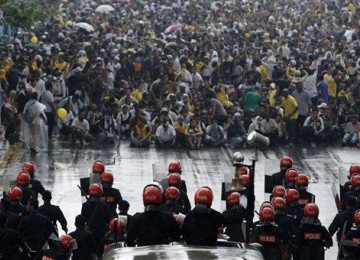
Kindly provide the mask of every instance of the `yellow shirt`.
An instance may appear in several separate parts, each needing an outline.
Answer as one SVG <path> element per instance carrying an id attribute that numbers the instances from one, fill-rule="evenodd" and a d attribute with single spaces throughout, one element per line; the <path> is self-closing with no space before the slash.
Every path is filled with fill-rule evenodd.
<path id="1" fill-rule="evenodd" d="M 328 86 L 328 92 L 329 96 L 335 97 L 336 95 L 337 89 L 337 85 L 333 77 L 331 76 L 333 75 L 326 74 L 325 73 L 323 81 L 324 79 L 324 81 Z"/>
<path id="2" fill-rule="evenodd" d="M 225 87 L 221 87 L 220 93 L 219 91 L 216 95 L 216 97 L 225 108 L 227 108 L 233 106 L 233 105 L 229 100 L 228 96 L 224 88 Z"/>
<path id="3" fill-rule="evenodd" d="M 135 126 L 135 134 L 138 139 L 142 139 L 143 138 L 148 134 L 149 130 L 148 125 L 147 126 L 146 124 L 141 127 L 138 125 Z"/>
<path id="4" fill-rule="evenodd" d="M 186 132 L 189 125 L 185 123 L 184 122 L 181 126 L 177 120 L 174 124 L 174 128 L 177 133 L 181 133 L 184 134 Z"/>
<path id="5" fill-rule="evenodd" d="M 297 110 L 292 116 L 290 116 L 298 106 L 296 99 L 290 95 L 287 98 L 283 97 L 282 97 L 281 101 L 281 105 L 284 109 L 284 114 L 285 116 L 290 118 L 291 119 L 296 119 L 298 118 L 298 114 Z"/>
<path id="6" fill-rule="evenodd" d="M 143 96 L 142 92 L 138 89 L 137 89 L 130 94 L 139 102 L 142 100 Z"/>
<path id="7" fill-rule="evenodd" d="M 260 65 L 259 67 L 261 78 L 261 82 L 263 83 L 267 81 L 267 70 L 265 66 L 264 65 Z"/>

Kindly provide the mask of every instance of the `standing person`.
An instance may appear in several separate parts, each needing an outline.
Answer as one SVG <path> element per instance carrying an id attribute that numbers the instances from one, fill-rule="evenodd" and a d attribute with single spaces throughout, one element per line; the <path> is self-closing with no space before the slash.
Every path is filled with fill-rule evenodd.
<path id="1" fill-rule="evenodd" d="M 97 245 L 99 244 L 101 239 L 108 230 L 108 224 L 112 217 L 116 217 L 113 212 L 107 204 L 101 201 L 101 197 L 103 194 L 103 190 L 100 184 L 95 183 L 90 185 L 89 190 L 89 194 L 90 198 L 82 205 L 81 214 L 85 219 L 88 224 L 89 231 L 91 231 L 94 237 L 94 239 Z"/>
<path id="2" fill-rule="evenodd" d="M 105 172 L 101 174 L 100 179 L 101 184 L 103 188 L 103 194 L 101 198 L 101 201 L 107 203 L 110 208 L 113 212 L 114 216 L 116 213 L 116 209 L 122 199 L 121 193 L 120 193 L 119 189 L 115 188 L 112 187 L 114 179 L 113 174 L 112 174 L 108 172 Z"/>
<path id="3" fill-rule="evenodd" d="M 29 189 L 34 193 L 37 198 L 38 194 L 42 194 L 45 190 L 45 189 L 42 184 L 39 180 L 35 179 L 36 166 L 34 162 L 30 161 L 29 162 L 25 162 L 22 166 L 21 170 L 24 171 L 28 172 L 30 176 L 30 180 Z"/>
<path id="4" fill-rule="evenodd" d="M 283 243 L 283 239 L 281 231 L 278 226 L 274 223 L 275 215 L 273 208 L 269 207 L 270 206 L 265 206 L 260 209 L 259 216 L 259 223 L 254 227 L 251 241 L 253 242 L 260 243 L 264 249 L 263 254 L 266 260 L 279 260 L 283 259 L 281 250 Z"/>
<path id="5" fill-rule="evenodd" d="M 354 215 L 353 222 L 353 224 L 350 230 L 346 232 L 345 236 L 345 240 L 350 240 L 354 242 L 360 247 L 360 210 L 357 210 Z M 360 252 L 358 249 L 356 255 L 358 260 L 359 258 L 360 260 Z M 344 254 L 345 256 L 345 253 L 343 249 Z"/>
<path id="6" fill-rule="evenodd" d="M 75 219 L 75 224 L 76 230 L 68 234 L 77 241 L 77 249 L 73 250 L 73 254 L 72 258 L 73 260 L 94 259 L 95 257 L 95 252 L 96 246 L 92 233 L 86 230 L 86 221 L 83 215 L 77 215 Z"/>
<path id="7" fill-rule="evenodd" d="M 7 195 L 7 199 L 11 202 L 11 204 L 8 211 L 14 214 L 18 217 L 20 218 L 25 215 L 26 215 L 26 210 L 25 206 L 21 203 L 22 196 L 23 194 L 22 190 L 18 187 L 14 186 L 12 186 L 9 191 Z"/>
<path id="8" fill-rule="evenodd" d="M 165 202 L 160 206 L 160 210 L 166 212 L 172 213 L 173 214 L 177 214 L 182 213 L 180 214 L 186 215 L 188 211 L 184 209 L 181 205 L 179 205 L 178 201 L 180 197 L 180 190 L 176 187 L 168 187 L 165 192 L 164 196 L 165 198 Z"/>
<path id="9" fill-rule="evenodd" d="M 319 260 L 325 260 L 325 253 L 324 246 L 329 249 L 333 244 L 331 237 L 329 233 L 324 226 L 322 226 L 320 221 L 318 218 L 319 213 L 319 209 L 317 205 L 312 203 L 310 203 L 305 206 L 304 211 L 304 216 L 302 222 L 300 226 L 298 226 L 295 238 L 294 243 L 297 248 L 297 260 L 306 260 L 310 259 Z"/>
<path id="10" fill-rule="evenodd" d="M 318 100 L 321 99 L 324 103 L 329 104 L 329 97 L 328 90 L 328 86 L 325 82 L 324 79 L 324 75 L 322 74 L 318 74 L 317 78 L 318 82 L 317 84 Z"/>
<path id="11" fill-rule="evenodd" d="M 268 180 L 269 181 L 265 181 L 265 192 L 267 193 L 271 193 L 273 189 L 276 185 L 284 185 L 284 183 L 285 175 L 288 169 L 292 168 L 293 164 L 293 159 L 287 156 L 283 156 L 280 160 L 280 171 L 273 174 L 272 174 Z"/>
<path id="12" fill-rule="evenodd" d="M 44 111 L 47 119 L 48 131 L 48 141 L 52 143 L 52 135 L 55 123 L 56 115 L 56 107 L 54 101 L 54 97 L 52 92 L 53 90 L 53 86 L 52 84 L 49 80 L 45 85 L 46 90 L 44 91 L 40 97 L 40 101 L 44 106 L 45 104 L 45 109 Z"/>
<path id="13" fill-rule="evenodd" d="M 324 127 L 324 122 L 321 116 L 320 118 L 318 109 L 314 109 L 311 114 L 311 116 L 307 117 L 303 125 L 303 135 L 304 143 L 310 143 L 312 147 L 316 147 L 316 144 L 319 144 L 323 138 L 322 133 L 323 135 Z"/>
<path id="14" fill-rule="evenodd" d="M 180 236 L 180 232 L 179 227 L 171 213 L 160 211 L 160 206 L 162 202 L 162 193 L 160 187 L 153 184 L 145 186 L 143 193 L 143 203 L 145 207 L 145 211 L 141 213 L 138 213 L 133 216 L 132 222 L 128 229 L 126 240 L 127 246 L 135 246 L 136 243 L 139 246 L 162 244 L 168 244 L 173 241 L 177 241 Z"/>
<path id="15" fill-rule="evenodd" d="M 7 198 L 3 197 L 1 200 L 0 205 L 0 213 L 5 215 L 6 217 L 6 222 L 5 227 L 15 230 L 17 230 L 20 219 L 20 217 L 10 211 L 11 203 L 11 201 Z"/>
<path id="16" fill-rule="evenodd" d="M 56 230 L 50 220 L 46 217 L 38 212 L 38 208 L 39 204 L 37 199 L 31 198 L 28 202 L 26 209 L 29 215 L 23 217 L 19 224 L 18 231 L 20 232 L 24 239 L 32 249 L 39 253 L 51 234 L 53 233 L 57 234 Z"/>
<path id="17" fill-rule="evenodd" d="M 179 189 L 180 189 L 181 183 L 182 183 L 181 176 L 179 173 L 172 173 L 168 175 L 167 184 L 168 182 L 168 187 L 175 187 Z M 186 212 L 186 213 L 191 209 L 191 205 L 187 195 L 183 190 L 179 190 L 180 193 L 177 202 L 181 207 L 183 207 Z"/>
<path id="18" fill-rule="evenodd" d="M 19 248 L 21 247 L 22 249 L 28 253 L 30 253 L 32 250 L 24 240 L 20 233 L 12 229 L 6 227 L 7 216 L 2 213 L 0 213 L 0 259 L 7 259 L 18 260 L 23 259 L 21 256 Z"/>
<path id="19" fill-rule="evenodd" d="M 66 234 L 68 232 L 66 219 L 62 211 L 59 206 L 53 205 L 51 203 L 52 195 L 50 191 L 46 190 L 42 193 L 42 199 L 44 200 L 44 204 L 43 205 L 39 207 L 38 212 L 43 215 L 49 218 L 53 224 L 56 230 L 57 230 L 57 221 L 60 223 L 63 230 Z"/>
<path id="20" fill-rule="evenodd" d="M 298 191 L 300 196 L 299 203 L 303 206 L 304 206 L 310 203 L 315 203 L 315 195 L 307 191 L 309 181 L 308 177 L 304 174 L 298 174 L 295 180 L 295 184 L 296 188 Z"/>
<path id="21" fill-rule="evenodd" d="M 120 201 L 118 209 L 119 209 L 119 217 L 125 220 L 126 218 L 126 223 L 127 229 L 131 224 L 133 216 L 129 214 L 128 213 L 130 206 L 129 202 L 125 200 L 121 200 L 123 201 Z"/>
<path id="22" fill-rule="evenodd" d="M 33 92 L 30 96 L 30 100 L 25 104 L 24 111 L 22 117 L 25 124 L 22 128 L 22 135 L 25 142 L 30 148 L 30 150 L 33 154 L 39 152 L 39 147 L 46 148 L 48 143 L 47 138 L 47 129 L 46 127 L 47 123 L 47 119 L 44 111 L 46 107 L 37 100 L 37 92 Z"/>
<path id="23" fill-rule="evenodd" d="M 298 117 L 298 106 L 297 102 L 295 98 L 289 94 L 289 91 L 286 87 L 283 91 L 283 96 L 281 99 L 281 105 L 284 110 L 284 119 L 286 123 L 286 130 L 288 134 L 288 138 L 287 142 L 289 146 L 292 146 L 295 141 L 296 125 L 296 124 Z"/>
<path id="24" fill-rule="evenodd" d="M 286 192 L 285 197 L 286 203 L 286 207 L 285 211 L 287 215 L 291 217 L 295 226 L 299 225 L 303 216 L 303 208 L 301 204 L 299 202 L 300 197 L 299 192 L 295 189 L 288 189 Z"/>
<path id="25" fill-rule="evenodd" d="M 212 190 L 208 187 L 203 186 L 197 190 L 194 196 L 195 207 L 188 213 L 184 220 L 182 227 L 182 234 L 183 238 L 188 245 L 212 246 L 216 245 L 218 230 L 221 226 L 223 221 L 223 217 L 221 213 L 211 208 L 213 200 L 213 194 Z"/>
<path id="26" fill-rule="evenodd" d="M 356 197 L 352 196 L 348 196 L 345 202 L 346 206 L 345 210 L 341 211 L 338 213 L 336 215 L 328 228 L 329 233 L 331 237 L 336 233 L 336 237 L 339 247 L 339 256 L 343 255 L 342 254 L 340 245 L 342 240 L 343 240 L 346 233 L 350 230 L 354 217 L 355 213 L 357 209 L 357 201 Z"/>
<path id="27" fill-rule="evenodd" d="M 246 210 L 240 203 L 241 194 L 237 192 L 233 192 L 228 195 L 227 200 L 229 207 L 229 208 L 222 213 L 223 219 L 223 223 L 225 230 L 225 234 L 229 236 L 231 241 L 241 242 L 245 242 L 242 227 L 243 220 L 246 214 Z"/>
<path id="28" fill-rule="evenodd" d="M 180 162 L 170 162 L 168 166 L 168 176 L 165 178 L 160 181 L 160 184 L 165 191 L 169 186 L 168 181 L 168 177 L 169 175 L 173 173 L 177 173 L 181 175 L 182 171 L 182 168 Z M 179 187 L 178 186 L 179 190 L 180 190 L 186 193 L 187 193 L 187 189 L 185 180 L 181 179 L 181 183 Z"/>
<path id="29" fill-rule="evenodd" d="M 312 105 L 312 103 L 310 95 L 307 91 L 303 89 L 303 84 L 302 82 L 298 82 L 297 84 L 296 82 L 296 89 L 292 92 L 292 96 L 295 98 L 298 105 L 298 118 L 296 124 L 296 133 L 298 136 L 298 138 L 302 138 L 302 128 L 305 121 L 305 120 L 309 114 L 310 108 Z"/>

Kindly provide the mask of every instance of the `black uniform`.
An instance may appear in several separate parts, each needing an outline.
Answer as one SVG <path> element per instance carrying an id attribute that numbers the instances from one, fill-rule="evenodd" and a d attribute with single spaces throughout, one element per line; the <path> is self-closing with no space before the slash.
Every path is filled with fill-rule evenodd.
<path id="1" fill-rule="evenodd" d="M 169 187 L 168 182 L 168 178 L 165 178 L 161 180 L 160 183 L 160 184 L 163 188 L 163 190 L 165 190 Z M 187 195 L 187 189 L 186 184 L 184 180 L 181 180 L 181 181 L 180 185 L 179 190 L 185 192 Z M 171 174 L 170 172 L 169 174 Z"/>
<path id="2" fill-rule="evenodd" d="M 168 244 L 172 241 L 177 241 L 180 236 L 180 232 L 179 227 L 174 218 L 170 213 L 160 211 L 158 210 L 152 210 L 146 211 L 142 213 L 138 213 L 134 215 L 131 223 L 128 229 L 126 238 L 126 242 L 128 246 L 135 246 L 136 243 L 139 246 L 153 245 L 160 244 Z"/>
<path id="3" fill-rule="evenodd" d="M 346 234 L 345 236 L 345 240 L 350 240 L 358 244 L 359 248 L 357 250 L 357 258 L 355 259 L 360 259 L 360 229 L 360 225 L 354 225 Z"/>
<path id="4" fill-rule="evenodd" d="M 282 170 L 280 171 L 275 173 L 270 176 L 270 180 L 269 181 L 265 187 L 265 192 L 267 193 L 271 193 L 274 186 L 278 185 L 282 185 L 286 184 L 284 182 L 286 171 L 287 170 Z"/>
<path id="5" fill-rule="evenodd" d="M 37 213 L 38 212 L 34 212 L 29 215 L 22 218 L 20 222 L 18 230 L 24 238 L 28 244 L 33 250 L 37 251 L 41 250 L 41 249 L 49 237 L 51 233 L 57 233 L 54 227 L 49 219 L 41 214 Z"/>
<path id="6" fill-rule="evenodd" d="M 285 211 L 287 215 L 291 217 L 295 226 L 299 226 L 302 218 L 303 216 L 303 208 L 298 201 L 294 201 L 286 204 L 286 209 Z"/>
<path id="7" fill-rule="evenodd" d="M 82 205 L 81 215 L 85 217 L 85 219 L 88 224 L 89 230 L 93 233 L 96 243 L 98 244 L 104 235 L 108 230 L 108 224 L 112 217 L 116 217 L 113 212 L 107 204 L 93 199 L 95 198 L 91 198 Z"/>
<path id="8" fill-rule="evenodd" d="M 186 215 L 188 211 L 186 210 L 180 205 L 175 201 L 173 200 L 166 200 L 165 203 L 160 206 L 160 211 L 167 212 L 175 214 L 179 214 L 180 213 Z"/>
<path id="9" fill-rule="evenodd" d="M 128 228 L 131 224 L 133 217 L 133 216 L 126 213 L 124 213 L 120 212 L 119 215 L 120 218 L 126 217 L 126 224 L 127 222 L 126 226 L 127 228 L 125 229 L 129 229 Z"/>
<path id="10" fill-rule="evenodd" d="M 315 195 L 309 192 L 304 189 L 298 189 L 300 197 L 299 201 L 298 201 L 302 207 L 306 207 L 304 206 L 310 203 L 315 203 Z"/>
<path id="11" fill-rule="evenodd" d="M 196 205 L 188 214 L 185 219 L 182 228 L 182 232 L 183 238 L 187 244 L 191 245 L 214 246 L 216 245 L 218 229 L 222 224 L 223 220 L 222 214 L 215 210 L 210 208 L 208 208 L 203 205 Z"/>
<path id="12" fill-rule="evenodd" d="M 37 198 L 36 197 L 32 190 L 31 191 L 28 187 L 18 186 L 22 191 L 23 194 L 21 199 L 20 201 L 23 205 L 27 205 L 29 199 L 33 197 L 33 198 Z"/>
<path id="13" fill-rule="evenodd" d="M 246 213 L 246 209 L 242 206 L 234 205 L 233 206 L 226 210 L 222 213 L 223 219 L 223 224 L 226 229 L 225 230 L 225 234 L 229 236 L 231 241 L 241 242 L 245 242 L 245 241 L 242 229 L 242 223 Z"/>
<path id="14" fill-rule="evenodd" d="M 264 221 L 265 222 L 260 222 L 254 227 L 251 240 L 253 242 L 260 243 L 263 247 L 263 255 L 266 260 L 282 260 L 282 254 L 281 249 L 283 244 L 283 240 L 282 236 L 281 231 L 278 227 L 274 222 Z"/>
<path id="15" fill-rule="evenodd" d="M 44 204 L 43 205 L 39 207 L 38 212 L 49 218 L 53 224 L 56 229 L 57 227 L 57 222 L 58 220 L 61 225 L 63 230 L 67 230 L 67 222 L 62 211 L 59 206 L 53 205 L 52 204 L 48 202 L 44 202 Z"/>
<path id="16" fill-rule="evenodd" d="M 110 187 L 103 187 L 103 196 L 101 197 L 101 201 L 106 203 L 110 207 L 113 212 L 113 214 L 116 214 L 117 205 L 118 205 L 121 200 L 122 202 L 122 197 L 120 192 L 119 189 L 114 188 Z"/>
<path id="17" fill-rule="evenodd" d="M 73 254 L 72 259 L 75 260 L 92 259 L 92 257 L 95 253 L 96 246 L 94 238 L 91 232 L 79 228 L 74 231 L 68 234 L 74 239 L 76 239 L 77 245 L 77 249 L 73 250 Z"/>
<path id="18" fill-rule="evenodd" d="M 9 228 L 1 227 L 0 228 L 0 259 L 13 259 L 18 260 L 16 259 L 21 259 L 20 256 L 19 246 L 24 247 L 24 241 L 20 233 L 16 231 Z"/>
<path id="19" fill-rule="evenodd" d="M 45 189 L 40 181 L 33 178 L 31 178 L 30 183 L 28 187 L 31 190 L 35 197 L 36 198 L 37 198 L 39 193 L 41 195 L 45 190 Z"/>
<path id="20" fill-rule="evenodd" d="M 26 209 L 24 205 L 20 202 L 16 201 L 12 201 L 9 210 L 11 212 L 18 216 L 23 216 L 27 214 L 26 211 Z"/>
<path id="21" fill-rule="evenodd" d="M 308 259 L 317 260 L 325 260 L 324 251 L 324 246 L 329 248 L 333 245 L 331 237 L 329 233 L 326 228 L 321 225 L 320 221 L 314 221 L 306 221 L 298 227 L 295 238 L 294 242 L 297 247 L 297 258 L 295 259 L 302 260 L 310 260 Z"/>
<path id="22" fill-rule="evenodd" d="M 59 241 L 55 241 L 50 239 L 48 241 L 49 248 L 44 250 L 43 251 L 42 255 L 43 259 L 69 260 L 71 256 L 71 250 L 65 250 Z"/>
<path id="23" fill-rule="evenodd" d="M 344 235 L 350 230 L 353 220 L 354 215 L 356 210 L 355 209 L 351 209 L 349 208 L 344 211 L 337 213 L 333 220 L 328 229 L 329 232 L 331 237 L 337 232 L 337 239 L 338 243 L 340 241 L 340 237 Z"/>

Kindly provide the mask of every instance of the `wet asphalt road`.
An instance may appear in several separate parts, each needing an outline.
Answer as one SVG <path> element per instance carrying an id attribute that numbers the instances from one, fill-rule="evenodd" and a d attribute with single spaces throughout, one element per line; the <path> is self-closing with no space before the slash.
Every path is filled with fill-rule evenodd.
<path id="1" fill-rule="evenodd" d="M 231 180 L 234 170 L 230 158 L 234 151 L 227 148 L 205 148 L 201 150 L 192 150 L 174 149 L 158 150 L 153 147 L 146 149 L 129 148 L 128 141 L 123 141 L 115 145 L 91 144 L 80 149 L 65 141 L 57 141 L 46 151 L 42 151 L 37 154 L 33 155 L 19 145 L 11 148 L 1 143 L 0 148 L 1 162 L 0 160 L 1 191 L 7 190 L 9 181 L 14 179 L 24 161 L 33 160 L 37 166 L 36 178 L 42 181 L 45 188 L 51 190 L 53 194 L 53 204 L 59 205 L 67 218 L 69 231 L 74 230 L 74 217 L 81 212 L 81 203 L 84 201 L 77 186 L 80 178 L 89 176 L 92 164 L 96 160 L 102 160 L 106 166 L 106 171 L 113 173 L 115 178 L 114 186 L 120 189 L 123 198 L 130 202 L 130 214 L 143 210 L 141 193 L 144 186 L 154 180 L 162 179 L 166 174 L 167 166 L 172 160 L 181 162 L 183 171 L 182 176 L 187 184 L 189 198 L 193 206 L 193 195 L 197 188 L 205 185 L 211 187 L 218 196 L 214 197 L 213 207 L 220 211 L 224 209 L 224 202 L 220 200 L 221 184 L 224 180 Z M 258 209 L 262 201 L 267 200 L 268 196 L 264 194 L 264 175 L 274 172 L 279 171 L 279 158 L 285 155 L 290 156 L 294 159 L 295 167 L 299 172 L 308 174 L 310 180 L 309 191 L 316 195 L 316 202 L 320 208 L 320 218 L 323 224 L 328 227 L 336 213 L 336 209 L 331 188 L 333 182 L 338 183 L 338 174 L 341 167 L 347 170 L 351 163 L 360 163 L 360 149 L 347 147 L 321 147 L 304 149 L 298 148 L 278 147 L 274 148 L 268 148 L 264 151 L 259 151 L 255 169 L 255 182 L 256 204 L 254 208 Z M 249 147 L 241 150 L 245 156 L 245 160 L 249 165 L 254 149 Z M 336 259 L 337 248 L 327 250 L 327 259 Z"/>

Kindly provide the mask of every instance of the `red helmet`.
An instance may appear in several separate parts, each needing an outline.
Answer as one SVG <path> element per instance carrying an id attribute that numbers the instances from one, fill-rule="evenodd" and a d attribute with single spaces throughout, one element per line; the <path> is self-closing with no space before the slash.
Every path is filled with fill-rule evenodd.
<path id="1" fill-rule="evenodd" d="M 28 172 L 24 171 L 23 171 L 19 173 L 16 178 L 16 184 L 19 185 L 24 186 L 28 186 L 30 182 L 30 176 Z"/>
<path id="2" fill-rule="evenodd" d="M 295 183 L 295 180 L 298 175 L 298 173 L 295 169 L 291 168 L 292 169 L 288 169 L 286 172 L 285 177 L 285 183 Z"/>
<path id="3" fill-rule="evenodd" d="M 111 232 L 115 232 L 117 230 L 118 233 L 121 234 L 123 233 L 123 229 L 126 225 L 125 221 L 121 218 L 114 218 L 109 221 L 108 227 Z"/>
<path id="4" fill-rule="evenodd" d="M 354 174 L 360 174 L 360 164 L 352 164 L 349 169 L 349 172 L 350 176 Z"/>
<path id="5" fill-rule="evenodd" d="M 260 211 L 264 208 L 269 207 L 273 209 L 273 206 L 271 202 L 269 201 L 266 201 L 262 202 L 262 203 L 260 207 Z"/>
<path id="6" fill-rule="evenodd" d="M 298 190 L 294 189 L 289 189 L 286 191 L 285 198 L 287 203 L 293 202 L 294 201 L 298 201 L 300 197 Z"/>
<path id="7" fill-rule="evenodd" d="M 319 212 L 319 208 L 316 204 L 312 203 L 308 203 L 310 204 L 305 205 L 303 212 L 303 216 L 306 217 L 311 217 L 318 218 Z"/>
<path id="8" fill-rule="evenodd" d="M 60 236 L 59 240 L 62 246 L 66 249 L 72 249 L 74 240 L 70 235 L 64 235 Z"/>
<path id="9" fill-rule="evenodd" d="M 35 163 L 31 161 L 27 162 L 25 162 L 22 166 L 21 170 L 24 171 L 28 172 L 32 178 L 34 176 L 36 169 Z"/>
<path id="10" fill-rule="evenodd" d="M 287 156 L 285 156 L 281 158 L 280 161 L 280 168 L 285 167 L 291 168 L 293 164 L 293 159 Z"/>
<path id="11" fill-rule="evenodd" d="M 285 210 L 286 204 L 286 203 L 285 199 L 284 199 L 280 197 L 274 197 L 271 201 L 272 204 L 274 208 L 274 210 L 281 209 L 281 210 Z"/>
<path id="12" fill-rule="evenodd" d="M 277 185 L 273 187 L 272 194 L 273 197 L 280 197 L 284 198 L 286 191 L 285 187 L 281 185 Z"/>
<path id="13" fill-rule="evenodd" d="M 172 173 L 168 175 L 168 184 L 169 186 L 180 187 L 181 181 L 181 177 L 179 173 Z"/>
<path id="14" fill-rule="evenodd" d="M 178 200 L 179 196 L 180 196 L 180 192 L 178 188 L 176 187 L 169 187 L 168 189 L 167 187 L 165 194 L 165 198 L 168 200 Z"/>
<path id="15" fill-rule="evenodd" d="M 249 187 L 250 182 L 249 175 L 241 175 L 241 180 L 243 185 L 247 188 Z"/>
<path id="16" fill-rule="evenodd" d="M 231 192 L 227 197 L 227 201 L 229 205 L 230 206 L 234 205 L 238 205 L 240 204 L 240 200 L 241 196 L 240 193 L 236 192 Z"/>
<path id="17" fill-rule="evenodd" d="M 354 215 L 353 222 L 357 224 L 360 224 L 360 210 L 356 210 L 356 211 Z"/>
<path id="18" fill-rule="evenodd" d="M 171 162 L 168 167 L 168 172 L 171 173 L 181 173 L 181 166 L 180 162 Z"/>
<path id="19" fill-rule="evenodd" d="M 307 187 L 309 182 L 308 177 L 304 174 L 298 174 L 298 175 L 295 180 L 295 185 L 298 186 L 302 186 Z"/>
<path id="20" fill-rule="evenodd" d="M 360 186 L 360 175 L 356 174 L 357 175 L 352 175 L 350 179 L 350 181 L 352 188 L 356 188 L 356 187 Z"/>
<path id="21" fill-rule="evenodd" d="M 12 201 L 20 201 L 22 197 L 23 193 L 21 189 L 20 188 L 16 186 L 12 186 L 9 191 L 8 196 L 9 200 Z"/>
<path id="22" fill-rule="evenodd" d="M 194 197 L 195 204 L 197 204 L 199 203 L 207 205 L 209 207 L 211 207 L 213 199 L 213 194 L 212 190 L 208 187 L 202 187 L 198 189 L 195 194 Z"/>
<path id="23" fill-rule="evenodd" d="M 102 184 L 105 183 L 103 184 L 108 184 L 112 185 L 114 180 L 113 174 L 108 172 L 103 172 L 100 177 L 100 180 Z"/>
<path id="24" fill-rule="evenodd" d="M 249 171 L 247 167 L 243 166 L 237 166 L 236 169 L 236 171 L 240 177 L 242 175 L 247 175 Z"/>
<path id="25" fill-rule="evenodd" d="M 266 220 L 270 221 L 274 220 L 275 216 L 275 213 L 273 209 L 269 207 L 265 207 L 261 209 L 259 213 L 259 217 L 260 221 L 266 221 Z"/>
<path id="26" fill-rule="evenodd" d="M 93 173 L 97 173 L 102 174 L 105 170 L 105 166 L 103 162 L 99 161 L 95 161 L 92 167 L 92 171 Z"/>
<path id="27" fill-rule="evenodd" d="M 96 183 L 89 185 L 89 195 L 95 197 L 101 197 L 103 194 L 103 189 L 101 184 Z"/>
<path id="28" fill-rule="evenodd" d="M 160 188 L 156 186 L 152 185 L 149 185 L 145 187 L 143 191 L 143 203 L 145 206 L 149 204 L 158 204 L 158 205 L 162 204 L 162 193 Z"/>

